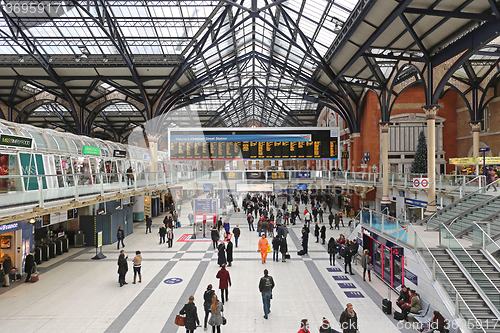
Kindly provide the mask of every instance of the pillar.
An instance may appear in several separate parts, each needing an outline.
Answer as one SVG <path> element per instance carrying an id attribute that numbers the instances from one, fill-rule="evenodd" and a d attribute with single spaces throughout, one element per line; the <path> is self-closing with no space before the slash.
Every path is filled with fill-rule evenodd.
<path id="1" fill-rule="evenodd" d="M 383 185 L 382 189 L 383 189 L 381 204 L 381 211 L 387 214 L 390 212 L 389 187 L 389 175 L 388 152 L 388 137 L 389 123 L 380 123 L 381 135 L 381 141 L 382 163 L 382 179 Z"/>
<path id="2" fill-rule="evenodd" d="M 150 162 L 149 171 L 150 172 L 149 177 L 150 180 L 156 180 L 155 175 L 158 171 L 158 160 L 157 155 L 158 147 L 158 143 L 159 135 L 149 134 L 147 136 L 149 144 L 149 153 L 151 158 Z"/>
<path id="3" fill-rule="evenodd" d="M 436 177 L 435 164 L 435 149 L 436 145 L 435 132 L 435 118 L 440 107 L 439 105 L 428 105 L 423 107 L 423 109 L 425 112 L 427 120 L 427 151 L 428 155 L 427 160 L 429 185 L 428 190 L 428 203 L 425 215 L 430 215 L 436 212 L 437 210 L 435 201 L 436 197 L 435 190 L 436 186 L 435 181 Z"/>
<path id="4" fill-rule="evenodd" d="M 351 171 L 354 172 L 360 172 L 362 171 L 360 167 L 362 163 L 363 154 L 362 143 L 360 136 L 360 133 L 352 133 L 350 136 L 352 142 L 351 145 L 350 159 L 352 164 L 351 167 Z"/>
<path id="5" fill-rule="evenodd" d="M 264 160 L 263 163 L 263 169 L 265 170 L 269 170 L 271 166 L 271 161 L 269 160 Z"/>
<path id="6" fill-rule="evenodd" d="M 244 160 L 237 160 L 237 170 L 245 170 L 245 165 Z"/>
<path id="7" fill-rule="evenodd" d="M 471 122 L 470 125 L 471 125 L 473 140 L 473 157 L 477 159 L 479 156 L 479 140 L 480 142 L 479 136 L 481 127 L 481 123 L 479 122 Z M 476 175 L 479 175 L 479 169 L 477 163 L 476 164 Z"/>
<path id="8" fill-rule="evenodd" d="M 252 170 L 253 165 L 253 161 L 249 160 L 248 163 L 248 170 Z"/>

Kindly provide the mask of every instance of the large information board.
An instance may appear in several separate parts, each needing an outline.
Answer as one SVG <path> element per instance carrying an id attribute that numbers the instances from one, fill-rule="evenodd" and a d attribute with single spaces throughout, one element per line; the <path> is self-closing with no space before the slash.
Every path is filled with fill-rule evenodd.
<path id="1" fill-rule="evenodd" d="M 258 159 L 278 159 L 282 160 L 291 159 L 324 159 L 335 160 L 339 158 L 339 128 L 302 127 L 304 128 L 282 128 L 278 129 L 258 128 L 199 129 L 173 128 L 169 129 L 170 160 L 226 160 L 243 159 L 247 160 Z"/>

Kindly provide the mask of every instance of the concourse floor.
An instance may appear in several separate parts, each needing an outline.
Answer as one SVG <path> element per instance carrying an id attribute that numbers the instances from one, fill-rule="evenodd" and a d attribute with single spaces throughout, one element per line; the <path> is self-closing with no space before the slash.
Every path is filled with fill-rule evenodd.
<path id="1" fill-rule="evenodd" d="M 95 248 L 72 248 L 70 252 L 39 265 L 40 281 L 36 283 L 13 282 L 9 288 L 0 288 L 0 307 L 2 311 L 1 332 L 185 332 L 185 328 L 174 325 L 174 319 L 190 295 L 194 295 L 199 317 L 203 325 L 203 294 L 208 284 L 212 284 L 220 298 L 216 274 L 219 269 L 216 253 L 213 249 L 211 241 L 184 242 L 178 240 L 185 234 L 190 234 L 191 228 L 186 224 L 188 209 L 182 212 L 183 227 L 174 230 L 174 246 L 168 249 L 167 244 L 158 244 L 158 227 L 164 215 L 153 219 L 153 234 L 145 234 L 145 223 L 134 223 L 134 234 L 125 238 L 125 251 L 129 258 L 129 271 L 126 278 L 128 285 L 119 288 L 117 270 L 117 258 L 119 253 L 116 243 L 102 247 L 107 258 L 102 260 L 91 260 L 95 252 Z M 227 325 L 221 327 L 221 332 L 284 332 L 298 332 L 301 318 L 308 318 L 312 332 L 317 332 L 324 316 L 330 321 L 333 328 L 339 330 L 338 319 L 346 304 L 351 302 L 358 315 L 360 333 L 416 332 L 405 329 L 399 330 L 391 316 L 384 315 L 381 310 L 381 299 L 387 296 L 388 290 L 378 278 L 372 277 L 372 283 L 362 281 L 360 265 L 353 264 L 355 276 L 347 275 L 342 272 L 328 272 L 329 263 L 325 245 L 318 244 L 312 233 L 309 240 L 309 255 L 299 257 L 296 252 L 300 247 L 300 225 L 289 228 L 288 245 L 292 260 L 273 262 L 271 252 L 265 264 L 261 263 L 260 254 L 257 250 L 259 238 L 257 232 L 250 232 L 243 213 L 230 214 L 231 230 L 238 223 L 242 232 L 238 248 L 234 247 L 234 261 L 232 267 L 228 267 L 233 285 L 229 289 L 229 300 L 224 307 L 224 315 L 227 319 Z M 271 303 L 271 312 L 268 320 L 264 319 L 262 301 L 257 287 L 265 267 L 276 282 Z M 133 276 L 132 261 L 136 250 L 142 251 L 142 283 L 132 284 Z M 338 237 L 339 231 L 327 230 L 327 242 L 330 236 Z M 352 283 L 351 288 L 342 289 L 338 283 Z M 346 276 L 347 280 L 334 280 L 338 276 Z M 174 284 L 164 282 L 173 278 L 177 279 Z M 349 295 L 363 298 L 349 298 L 345 292 L 354 292 Z M 203 332 L 202 326 L 195 332 Z M 393 294 L 393 303 L 397 297 Z"/>

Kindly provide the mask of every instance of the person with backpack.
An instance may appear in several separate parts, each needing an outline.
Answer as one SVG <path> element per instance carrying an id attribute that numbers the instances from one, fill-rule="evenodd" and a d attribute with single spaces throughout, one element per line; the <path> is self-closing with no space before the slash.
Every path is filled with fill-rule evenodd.
<path id="1" fill-rule="evenodd" d="M 204 309 L 205 313 L 204 322 L 204 330 L 207 330 L 207 323 L 209 316 L 210 312 L 210 308 L 212 304 L 212 299 L 215 294 L 212 284 L 207 285 L 207 289 L 204 293 Z"/>
<path id="2" fill-rule="evenodd" d="M 263 302 L 264 314 L 264 318 L 268 320 L 268 315 L 270 312 L 270 304 L 272 297 L 272 291 L 275 285 L 274 281 L 272 277 L 268 275 L 268 271 L 266 268 L 264 271 L 264 276 L 260 279 L 259 286 L 259 290 L 261 293 Z"/>

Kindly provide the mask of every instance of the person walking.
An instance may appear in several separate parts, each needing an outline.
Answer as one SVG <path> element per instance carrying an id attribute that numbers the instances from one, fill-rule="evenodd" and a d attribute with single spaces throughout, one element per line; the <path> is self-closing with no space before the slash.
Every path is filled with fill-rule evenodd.
<path id="1" fill-rule="evenodd" d="M 167 238 L 168 246 L 170 249 L 173 245 L 173 240 L 174 236 L 173 232 L 173 228 L 170 228 L 167 233 Z"/>
<path id="2" fill-rule="evenodd" d="M 339 213 L 336 213 L 334 219 L 335 217 L 335 229 L 341 230 L 340 229 L 340 217 Z"/>
<path id="3" fill-rule="evenodd" d="M 34 253 L 34 251 L 32 251 L 26 256 L 25 261 L 25 272 L 27 276 L 25 281 L 26 283 L 30 282 L 31 275 L 35 266 Z"/>
<path id="4" fill-rule="evenodd" d="M 204 330 L 207 330 L 207 323 L 210 312 L 210 308 L 212 303 L 212 299 L 215 294 L 212 284 L 207 285 L 207 289 L 204 293 L 204 309 L 205 313 L 204 322 Z"/>
<path id="5" fill-rule="evenodd" d="M 133 283 L 134 284 L 136 284 L 136 278 L 137 274 L 139 277 L 139 281 L 137 282 L 141 283 L 142 281 L 141 268 L 142 258 L 140 250 L 136 251 L 136 255 L 132 261 L 133 261 L 134 278 Z"/>
<path id="6" fill-rule="evenodd" d="M 233 243 L 232 243 L 230 238 L 227 238 L 226 253 L 227 260 L 228 264 L 228 267 L 230 267 L 232 266 L 233 256 Z"/>
<path id="7" fill-rule="evenodd" d="M 10 277 L 9 275 L 12 269 L 12 261 L 9 255 L 7 254 L 6 253 L 2 262 L 2 267 L 4 274 L 5 282 L 3 286 L 4 287 L 9 287 L 10 285 Z"/>
<path id="8" fill-rule="evenodd" d="M 328 244 L 328 251 L 330 259 L 330 266 L 335 266 L 335 255 L 337 247 L 336 241 L 335 241 L 334 237 L 331 237 Z"/>
<path id="9" fill-rule="evenodd" d="M 214 294 L 212 298 L 212 303 L 210 309 L 210 313 L 211 315 L 208 324 L 212 326 L 212 333 L 220 333 L 220 327 L 223 323 L 223 316 L 222 314 L 224 310 L 223 305 L 217 298 L 217 295 Z"/>
<path id="10" fill-rule="evenodd" d="M 237 249 L 238 245 L 238 242 L 241 232 L 239 228 L 239 224 L 238 226 L 237 224 L 235 228 L 233 228 L 233 233 L 235 240 L 235 246 Z"/>
<path id="11" fill-rule="evenodd" d="M 216 249 L 217 249 L 217 243 L 219 239 L 219 234 L 217 230 L 215 225 L 214 225 L 211 231 L 211 237 L 213 244 L 213 248 Z"/>
<path id="12" fill-rule="evenodd" d="M 165 242 L 165 237 L 167 232 L 165 227 L 164 225 L 160 225 L 158 235 L 159 233 L 159 244 L 164 244 Z"/>
<path id="13" fill-rule="evenodd" d="M 228 220 L 226 219 L 225 218 L 223 225 L 223 227 L 227 235 L 228 234 L 229 236 L 230 230 L 230 225 Z"/>
<path id="14" fill-rule="evenodd" d="M 283 238 L 280 243 L 280 249 L 282 256 L 282 262 L 286 262 L 286 255 L 288 251 L 287 245 L 286 238 Z"/>
<path id="15" fill-rule="evenodd" d="M 222 264 L 221 268 L 218 272 L 216 276 L 219 280 L 219 288 L 221 291 L 221 300 L 223 304 L 228 301 L 228 287 L 231 286 L 231 281 L 229 271 L 226 270 L 226 265 Z"/>
<path id="16" fill-rule="evenodd" d="M 146 233 L 147 235 L 149 229 L 149 233 L 152 233 L 151 229 L 152 225 L 152 220 L 150 216 L 146 215 Z"/>
<path id="17" fill-rule="evenodd" d="M 268 275 L 268 270 L 264 268 L 264 276 L 260 279 L 259 286 L 259 290 L 261 293 L 263 302 L 264 314 L 264 318 L 268 320 L 268 314 L 271 312 L 270 309 L 271 304 L 270 303 L 272 296 L 272 291 L 275 285 L 274 281 L 272 277 Z"/>
<path id="18" fill-rule="evenodd" d="M 247 220 L 249 227 L 249 231 L 255 231 L 253 223 L 254 223 L 254 218 L 252 214 L 250 213 L 252 212 L 250 212 L 247 218 Z"/>
<path id="19" fill-rule="evenodd" d="M 333 227 L 334 216 L 332 212 L 330 210 L 330 213 L 328 217 L 329 221 L 330 230 L 331 230 L 335 229 Z"/>
<path id="20" fill-rule="evenodd" d="M 128 284 L 125 280 L 126 273 L 128 272 L 128 265 L 127 260 L 124 253 L 120 253 L 118 261 L 118 270 L 120 287 L 121 287 L 126 284 Z"/>
<path id="21" fill-rule="evenodd" d="M 486 177 L 487 185 L 488 185 L 486 190 L 488 191 L 490 188 L 492 186 L 495 192 L 497 191 L 496 185 L 491 184 L 495 181 L 495 171 L 490 167 L 488 167 L 486 173 Z"/>
<path id="22" fill-rule="evenodd" d="M 350 275 L 354 275 L 354 273 L 352 273 L 352 267 L 351 265 L 353 253 L 351 247 L 346 244 L 343 252 L 344 254 L 344 262 L 345 274 L 348 274 L 347 267 L 349 267 L 349 269 Z"/>
<path id="23" fill-rule="evenodd" d="M 353 309 L 353 305 L 349 302 L 346 306 L 346 308 L 342 313 L 339 320 L 341 329 L 343 330 L 343 333 L 356 333 L 358 328 L 357 325 L 358 318 L 356 313 Z"/>
<path id="24" fill-rule="evenodd" d="M 181 227 L 180 221 L 179 220 L 179 216 L 177 212 L 177 211 L 174 210 L 172 217 L 174 228 L 178 228 Z"/>
<path id="25" fill-rule="evenodd" d="M 273 261 L 279 262 L 279 250 L 281 243 L 278 237 L 276 236 L 275 236 L 272 241 L 273 253 Z"/>
<path id="26" fill-rule="evenodd" d="M 308 245 L 309 229 L 307 225 L 308 224 L 304 224 L 304 226 L 302 229 L 302 245 L 304 253 L 305 254 L 309 253 L 308 252 Z"/>
<path id="27" fill-rule="evenodd" d="M 319 328 L 319 333 L 338 333 L 336 330 L 332 329 L 328 320 L 324 317 L 323 316 L 322 324 Z"/>
<path id="28" fill-rule="evenodd" d="M 320 228 L 317 221 L 316 223 L 315 221 L 315 229 L 314 234 L 317 240 L 316 239 L 316 243 L 319 243 Z"/>
<path id="29" fill-rule="evenodd" d="M 307 319 L 302 319 L 301 322 L 301 327 L 299 331 L 297 332 L 300 333 L 305 333 L 309 332 L 309 324 Z"/>
<path id="30" fill-rule="evenodd" d="M 218 265 L 222 267 L 222 265 L 226 265 L 227 261 L 226 256 L 226 250 L 225 245 L 223 241 L 221 241 L 218 245 Z"/>
<path id="31" fill-rule="evenodd" d="M 320 236 L 322 240 L 322 245 L 325 245 L 326 233 L 326 228 L 324 223 L 323 223 L 321 228 L 320 231 Z"/>
<path id="32" fill-rule="evenodd" d="M 369 254 L 369 250 L 367 249 L 366 248 L 363 252 L 363 255 L 361 261 L 361 265 L 363 269 L 363 281 L 366 281 L 365 277 L 366 273 L 367 271 L 368 273 L 368 278 L 371 283 L 371 275 L 372 263 L 371 265 L 372 258 Z"/>
<path id="33" fill-rule="evenodd" d="M 123 241 L 125 237 L 123 227 L 121 226 L 119 226 L 117 233 L 117 240 L 118 240 L 117 245 L 117 249 L 118 251 L 119 247 L 121 241 L 122 247 L 126 247 L 125 246 Z"/>
<path id="34" fill-rule="evenodd" d="M 198 327 L 200 327 L 200 323 L 197 312 L 197 309 L 194 303 L 194 296 L 191 295 L 189 298 L 188 303 L 184 305 L 184 307 L 180 310 L 179 314 L 181 315 L 185 315 L 185 323 L 186 333 L 194 333 L 195 329 Z"/>
<path id="35" fill-rule="evenodd" d="M 262 238 L 259 240 L 258 244 L 260 253 L 261 253 L 262 264 L 264 264 L 266 262 L 268 247 L 269 244 L 265 236 L 265 234 L 262 234 Z"/>

